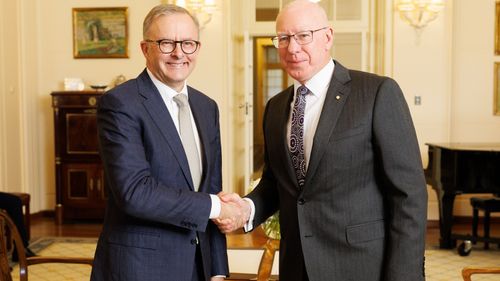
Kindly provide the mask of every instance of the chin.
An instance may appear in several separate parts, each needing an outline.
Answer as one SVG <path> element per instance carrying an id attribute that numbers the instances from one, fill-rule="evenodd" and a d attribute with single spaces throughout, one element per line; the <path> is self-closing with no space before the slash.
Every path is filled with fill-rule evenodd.
<path id="1" fill-rule="evenodd" d="M 307 79 L 305 79 L 303 74 L 301 73 L 293 72 L 289 72 L 290 76 L 297 81 L 301 83 L 305 81 L 307 81 Z"/>

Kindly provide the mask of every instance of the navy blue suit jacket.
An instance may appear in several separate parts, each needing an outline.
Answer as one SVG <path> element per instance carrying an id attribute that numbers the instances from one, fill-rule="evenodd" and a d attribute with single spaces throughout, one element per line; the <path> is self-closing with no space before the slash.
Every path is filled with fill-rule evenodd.
<path id="1" fill-rule="evenodd" d="M 228 275 L 228 269 L 225 237 L 209 219 L 211 204 L 209 194 L 216 194 L 221 191 L 221 152 L 218 107 L 214 101 L 195 89 L 188 87 L 189 102 L 200 136 L 203 171 L 199 192 L 194 192 L 189 167 L 180 138 L 166 106 L 145 69 L 139 76 L 113 89 L 102 96 L 98 109 L 98 125 L 101 154 L 105 169 L 108 198 L 104 226 L 97 246 L 91 280 L 190 280 L 194 266 L 197 236 L 199 240 L 205 274 L 205 278 L 216 275 Z"/>

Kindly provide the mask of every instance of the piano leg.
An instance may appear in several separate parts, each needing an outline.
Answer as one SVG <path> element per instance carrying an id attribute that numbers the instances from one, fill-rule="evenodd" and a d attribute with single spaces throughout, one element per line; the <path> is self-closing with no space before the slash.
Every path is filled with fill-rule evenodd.
<path id="1" fill-rule="evenodd" d="M 455 196 L 455 194 L 447 194 L 443 193 L 439 194 L 436 190 L 439 199 L 438 201 L 439 207 L 439 212 L 440 220 L 439 218 L 440 232 L 440 248 L 447 249 L 451 249 L 456 247 L 456 240 L 451 238 L 453 219 L 453 207 Z"/>

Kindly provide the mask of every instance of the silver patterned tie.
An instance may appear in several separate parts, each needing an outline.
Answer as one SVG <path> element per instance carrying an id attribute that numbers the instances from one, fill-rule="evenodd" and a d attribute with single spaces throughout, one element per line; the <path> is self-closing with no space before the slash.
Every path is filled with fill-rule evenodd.
<path id="1" fill-rule="evenodd" d="M 306 172 L 306 164 L 304 150 L 304 115 L 306 103 L 306 96 L 309 91 L 305 86 L 300 86 L 297 90 L 295 101 L 293 106 L 291 122 L 290 141 L 290 150 L 292 161 L 293 167 L 294 167 L 298 183 L 300 188 L 302 188 L 305 182 Z"/>
<path id="2" fill-rule="evenodd" d="M 201 170 L 198 149 L 195 140 L 191 119 L 191 117 L 187 95 L 183 94 L 177 94 L 173 99 L 179 107 L 179 111 L 178 115 L 179 119 L 179 129 L 182 143 L 187 158 L 192 179 L 195 191 L 197 191 L 199 187 L 201 180 Z"/>

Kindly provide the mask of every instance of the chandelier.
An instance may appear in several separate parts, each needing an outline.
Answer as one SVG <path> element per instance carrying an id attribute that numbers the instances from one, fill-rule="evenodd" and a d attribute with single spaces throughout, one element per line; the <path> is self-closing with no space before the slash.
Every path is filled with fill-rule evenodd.
<path id="1" fill-rule="evenodd" d="M 193 14 L 198 20 L 200 25 L 200 29 L 203 29 L 208 22 L 210 22 L 213 13 L 215 12 L 216 8 L 215 0 L 163 0 L 163 3 L 172 4 L 186 8 L 189 12 Z"/>
<path id="2" fill-rule="evenodd" d="M 430 22 L 437 18 L 438 14 L 444 7 L 444 0 L 399 0 L 399 1 L 396 7 L 402 19 L 419 31 L 424 27 Z"/>

